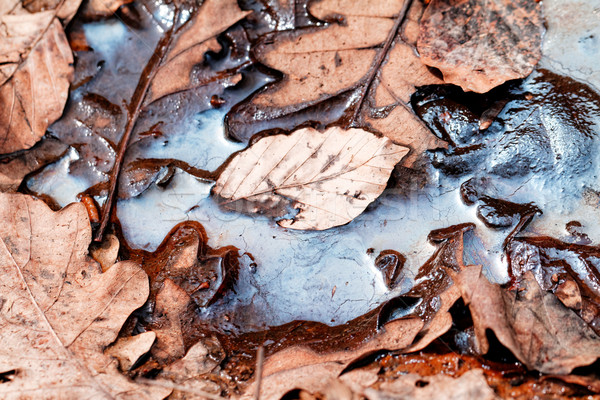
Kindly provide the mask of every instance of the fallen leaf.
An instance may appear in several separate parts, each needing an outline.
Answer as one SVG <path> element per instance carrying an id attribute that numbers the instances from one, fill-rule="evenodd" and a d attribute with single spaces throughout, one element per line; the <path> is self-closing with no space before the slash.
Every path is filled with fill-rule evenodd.
<path id="1" fill-rule="evenodd" d="M 148 280 L 144 272 L 133 262 L 116 263 L 107 273 L 102 273 L 99 265 L 87 257 L 87 248 L 91 240 L 91 231 L 85 208 L 79 204 L 72 205 L 59 212 L 53 212 L 42 202 L 25 195 L 0 194 L 0 236 L 2 240 L 0 248 L 0 262 L 2 273 L 0 338 L 3 344 L 3 351 L 0 357 L 3 372 L 15 370 L 14 377 L 0 384 L 0 392 L 4 398 L 21 398 L 38 394 L 58 398 L 88 397 L 111 398 L 124 396 L 147 399 L 161 399 L 168 395 L 168 391 L 143 386 L 130 381 L 118 371 L 115 363 L 103 353 L 104 348 L 114 341 L 129 314 L 144 303 L 148 295 Z"/>
<path id="2" fill-rule="evenodd" d="M 206 399 L 200 393 L 205 392 L 213 394 L 215 396 L 219 396 L 222 390 L 221 386 L 211 378 L 211 373 L 216 370 L 225 357 L 225 355 L 218 341 L 214 338 L 203 338 L 189 349 L 186 355 L 182 359 L 178 360 L 164 368 L 160 373 L 157 378 L 166 380 L 175 383 L 179 386 L 185 387 L 187 391 L 181 391 L 176 388 L 169 398 L 174 400 L 179 399 Z"/>
<path id="3" fill-rule="evenodd" d="M 280 398 L 289 391 L 296 388 L 302 388 L 312 392 L 320 390 L 331 380 L 337 377 L 351 361 L 364 355 L 384 349 L 399 349 L 409 346 L 423 325 L 421 321 L 415 318 L 392 321 L 386 324 L 380 333 L 360 343 L 359 347 L 342 349 L 325 354 L 321 354 L 304 346 L 291 347 L 274 354 L 267 359 L 264 366 L 260 392 L 261 398 Z M 256 381 L 245 390 L 241 398 L 253 398 Z M 351 321 L 347 326 L 354 326 Z"/>
<path id="4" fill-rule="evenodd" d="M 64 32 L 60 19 L 67 21 L 74 13 L 82 0 L 69 0 L 53 5 L 59 8 L 41 10 L 31 13 L 18 4 L 0 14 L 0 62 L 0 124 L 2 128 L 0 135 L 0 154 L 11 153 L 32 147 L 45 133 L 48 126 L 60 117 L 67 100 L 69 86 L 73 75 L 73 56 Z"/>
<path id="5" fill-rule="evenodd" d="M 592 364 L 600 355 L 600 337 L 573 311 L 563 305 L 555 295 L 542 289 L 531 272 L 524 273 L 515 288 L 504 288 L 489 282 L 481 272 L 481 267 L 470 267 L 456 278 L 465 302 L 469 307 L 473 320 L 477 342 L 482 353 L 488 353 L 489 343 L 486 336 L 486 330 L 491 329 L 501 343 L 505 346 L 522 362 L 530 369 L 550 374 L 567 374 L 577 367 Z"/>
<path id="6" fill-rule="evenodd" d="M 166 279 L 161 290 L 158 293 L 156 297 L 155 312 L 157 316 L 153 321 L 151 327 L 152 331 L 156 333 L 156 344 L 152 349 L 152 357 L 161 364 L 167 364 L 177 359 L 184 357 L 186 351 L 182 325 L 182 320 L 184 319 L 191 301 L 191 299 L 184 290 L 179 287 L 169 279 Z"/>
<path id="7" fill-rule="evenodd" d="M 282 73 L 283 77 L 277 82 L 236 106 L 227 116 L 229 134 L 240 140 L 247 141 L 253 135 L 265 129 L 279 128 L 291 131 L 304 123 L 318 121 L 321 125 L 339 122 L 352 124 L 364 117 L 364 121 L 398 144 L 412 149 L 411 154 L 402 164 L 409 167 L 425 149 L 442 147 L 444 143 L 435 137 L 412 111 L 410 97 L 416 86 L 443 83 L 420 62 L 414 46 L 421 7 L 417 0 L 409 10 L 410 1 L 397 0 L 357 2 L 337 0 L 326 0 L 309 4 L 308 9 L 312 16 L 327 22 L 326 26 L 313 26 L 268 35 L 256 46 L 255 55 L 260 62 Z"/>
<path id="8" fill-rule="evenodd" d="M 406 350 L 411 352 L 421 350 L 450 329 L 453 323 L 450 309 L 461 296 L 461 292 L 455 284 L 456 276 L 461 274 L 466 268 L 463 262 L 463 246 L 464 234 L 474 228 L 474 224 L 463 224 L 430 232 L 429 241 L 438 245 L 438 249 L 430 259 L 420 268 L 415 280 L 417 284 L 401 298 L 411 298 L 420 299 L 412 314 L 420 317 L 425 323 L 423 331 L 419 334 L 419 339 Z"/>
<path id="9" fill-rule="evenodd" d="M 67 151 L 67 146 L 55 139 L 46 139 L 41 141 L 35 146 L 28 151 L 20 153 L 4 158 L 0 160 L 0 192 L 16 192 L 25 176 L 38 170 L 60 158 Z"/>
<path id="10" fill-rule="evenodd" d="M 140 262 L 150 278 L 151 284 L 151 291 L 150 298 L 153 299 L 162 288 L 163 282 L 167 279 L 180 288 L 190 297 L 198 307 L 207 307 L 222 297 L 226 292 L 232 288 L 237 278 L 239 266 L 238 249 L 232 246 L 228 246 L 214 249 L 208 246 L 208 237 L 201 224 L 191 221 L 178 224 L 169 232 L 161 245 L 152 253 L 144 251 L 132 252 L 131 259 Z"/>
<path id="11" fill-rule="evenodd" d="M 596 333 L 600 336 L 600 275 L 597 264 L 600 254 L 596 246 L 582 245 L 567 243 L 548 237 L 527 237 L 513 239 L 507 249 L 511 276 L 514 280 L 519 281 L 524 274 L 530 271 L 542 289 L 548 291 L 553 292 L 560 301 L 579 315 Z"/>
<path id="12" fill-rule="evenodd" d="M 453 378 L 443 374 L 427 377 L 422 377 L 416 374 L 410 374 L 398 377 L 398 379 L 391 382 L 387 381 L 379 385 L 377 389 L 368 388 L 363 392 L 368 400 L 384 400 L 401 398 L 407 400 L 450 400 L 477 399 L 494 400 L 499 398 L 491 387 L 489 386 L 481 369 L 476 369 L 467 372 L 457 378 Z"/>
<path id="13" fill-rule="evenodd" d="M 103 242 L 99 243 L 95 242 L 90 246 L 90 254 L 94 260 L 96 260 L 101 266 L 104 273 L 117 262 L 118 255 L 120 247 L 120 243 L 117 237 L 113 234 L 109 234 L 104 238 Z"/>
<path id="14" fill-rule="evenodd" d="M 407 154 L 408 149 L 394 144 L 388 139 L 379 137 L 362 129 L 345 130 L 337 127 L 332 127 L 323 132 L 310 128 L 301 129 L 289 135 L 275 135 L 266 137 L 253 144 L 250 148 L 236 155 L 221 174 L 214 188 L 214 194 L 219 197 L 220 204 L 229 209 L 238 210 L 245 209 L 254 213 L 269 213 L 282 218 L 276 222 L 284 228 L 322 230 L 348 223 L 358 215 L 383 192 L 393 168 Z M 290 209 L 299 209 L 298 213 L 291 218 L 284 218 Z"/>
<path id="15" fill-rule="evenodd" d="M 143 356 L 148 353 L 156 338 L 156 334 L 153 332 L 145 332 L 135 336 L 119 338 L 116 342 L 106 349 L 105 353 L 118 359 L 121 369 L 127 371 Z"/>
<path id="16" fill-rule="evenodd" d="M 523 0 L 494 0 L 490 1 L 472 0 L 432 0 L 423 14 L 418 42 L 418 50 L 424 63 L 437 68 L 442 72 L 445 82 L 461 86 L 464 90 L 484 93 L 508 80 L 523 78 L 530 74 L 541 57 L 541 42 L 544 31 L 541 3 L 537 1 Z"/>
<path id="17" fill-rule="evenodd" d="M 132 2 L 134 0 L 88 0 L 82 7 L 82 15 L 87 18 L 96 18 L 108 16 L 116 12 L 122 5 L 127 4 Z"/>

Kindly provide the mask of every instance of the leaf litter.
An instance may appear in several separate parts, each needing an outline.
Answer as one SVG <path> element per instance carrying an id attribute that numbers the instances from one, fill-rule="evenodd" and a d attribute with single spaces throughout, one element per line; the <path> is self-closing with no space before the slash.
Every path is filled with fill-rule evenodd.
<path id="1" fill-rule="evenodd" d="M 529 19 L 532 45 L 513 45 L 516 77 L 493 67 L 508 54 L 500 45 L 483 58 L 442 54 L 442 61 L 463 62 L 482 81 L 494 82 L 488 88 L 461 86 L 486 93 L 475 95 L 441 83 L 453 74 L 440 64 L 441 76 L 418 48 L 436 28 L 427 25 L 443 2 L 374 2 L 364 11 L 354 2 L 328 1 L 301 3 L 268 0 L 228 5 L 218 3 L 160 5 L 154 2 L 116 2 L 106 24 L 96 10 L 76 17 L 70 29 L 71 45 L 76 52 L 75 80 L 64 116 L 35 149 L 2 157 L 7 190 L 35 193 L 57 209 L 79 197 L 94 221 L 97 207 L 104 212 L 98 239 L 108 223 L 118 187 L 116 234 L 90 250 L 95 259 L 76 282 L 105 279 L 135 259 L 148 274 L 150 286 L 142 282 L 132 291 L 141 299 L 113 318 L 111 334 L 73 349 L 61 345 L 70 362 L 86 367 L 66 374 L 72 380 L 89 370 L 97 388 L 135 388 L 149 396 L 179 398 L 193 395 L 254 397 L 257 390 L 265 398 L 351 398 L 427 397 L 443 391 L 451 398 L 518 398 L 532 395 L 577 396 L 596 392 L 594 366 L 597 335 L 596 228 L 587 222 L 598 204 L 595 153 L 597 143 L 598 99 L 594 88 L 541 69 L 524 79 L 488 91 L 507 79 L 527 76 L 538 60 L 541 35 L 539 15 Z M 248 165 L 246 177 L 237 175 L 236 162 L 263 145 L 294 140 L 304 132 L 317 139 L 331 132 L 366 137 L 399 151 L 377 183 L 356 212 L 332 224 L 307 206 L 306 185 L 294 184 L 295 194 L 268 174 Z M 220 209 L 214 201 L 227 190 L 228 173 L 246 185 L 245 201 L 259 195 L 293 209 L 290 215 L 258 202 L 249 202 L 254 211 L 290 218 L 317 232 L 289 232 L 263 216 L 245 216 Z M 78 257 L 84 257 L 92 234 L 83 207 L 70 206 L 55 214 L 39 202 L 22 195 L 2 195 L 36 209 L 28 218 L 57 240 L 67 225 L 43 222 L 77 214 Z M 213 134 L 225 147 L 212 163 L 196 162 L 177 147 L 186 145 L 181 124 L 164 122 L 171 110 L 173 119 L 217 127 Z M 108 30 L 117 39 L 146 33 L 146 51 L 137 43 L 119 68 L 113 51 L 97 34 Z M 514 23 L 501 14 L 515 5 L 507 0 L 495 15 L 474 2 L 455 3 L 485 15 L 464 26 L 465 35 L 491 15 L 499 25 Z M 21 365 L 7 365 L 0 389 L 32 384 Z M 303 279 L 289 280 L 302 264 L 313 267 L 303 278 L 339 274 L 345 282 L 316 282 L 289 290 Z M 22 267 L 24 271 L 43 265 L 31 287 L 47 281 L 51 259 L 36 258 Z M 363 305 L 338 312 L 348 301 L 350 281 L 358 292 L 372 286 L 370 299 L 361 294 Z M 347 164 L 316 157 L 317 175 L 336 165 L 343 172 L 356 155 L 351 147 Z M 52 308 L 81 287 L 70 285 L 37 317 L 52 322 Z M 301 312 L 303 305 L 326 303 L 305 294 L 327 293 L 329 310 Z M 328 179 L 334 191 L 321 205 L 342 210 L 331 200 L 345 194 L 336 178 Z M 146 65 L 148 74 L 137 75 L 127 86 L 123 65 Z M 159 155 L 150 143 L 172 142 L 175 156 Z M 275 151 L 272 156 L 253 156 L 259 164 L 286 165 Z M 205 39 L 186 42 L 186 32 L 211 28 Z M 6 232 L 4 246 L 18 256 L 23 249 Z M 6 228 L 29 221 L 13 219 L 10 206 L 3 209 Z M 173 210 L 157 215 L 155 201 L 168 200 Z M 216 14 L 234 15 L 218 24 L 201 23 Z M 538 14 L 541 6 L 537 3 L 516 5 Z M 360 68 L 347 72 L 347 51 Z M 178 9 L 189 23 L 178 32 Z M 318 216 L 307 224 L 301 218 L 309 211 Z M 292 321 L 305 316 L 328 323 Z M 27 12 L 39 12 L 42 6 L 33 2 Z M 356 264 L 353 276 L 342 259 Z M 369 20 L 377 20 L 376 28 L 363 30 Z M 255 355 L 259 348 L 266 352 L 264 363 Z M 58 245 L 45 253 L 63 255 Z M 326 242 L 338 238 L 337 249 Z M 412 373 L 398 379 L 399 370 Z M 73 186 L 70 175 L 82 180 Z M 215 156 L 210 150 L 198 158 Z M 242 143 L 227 140 L 226 133 Z"/>

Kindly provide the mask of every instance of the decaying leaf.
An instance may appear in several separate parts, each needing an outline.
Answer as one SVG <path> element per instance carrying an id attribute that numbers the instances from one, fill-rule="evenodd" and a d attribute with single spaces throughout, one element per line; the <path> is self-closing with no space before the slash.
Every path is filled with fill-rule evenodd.
<path id="1" fill-rule="evenodd" d="M 70 19 L 78 7 L 81 0 L 69 0 L 54 4 L 52 8 L 30 12 L 18 3 L 11 8 L 1 9 L 0 24 L 0 154 L 11 153 L 32 147 L 45 133 L 48 126 L 60 117 L 67 100 L 69 86 L 73 75 L 73 56 L 65 35 L 61 21 Z"/>
<path id="2" fill-rule="evenodd" d="M 125 371 L 129 370 L 142 356 L 148 353 L 156 338 L 156 333 L 149 331 L 151 332 L 144 332 L 135 336 L 119 338 L 116 342 L 106 349 L 105 353 L 116 358 L 119 362 L 121 369 Z"/>
<path id="3" fill-rule="evenodd" d="M 598 261 L 600 257 L 600 252 L 596 246 L 567 243 L 548 237 L 530 237 L 526 238 L 517 238 L 511 241 L 507 253 L 510 263 L 510 272 L 514 280 L 519 281 L 524 274 L 530 271 L 542 289 L 553 292 L 560 301 L 579 315 L 596 333 L 600 336 L 600 274 L 598 268 Z"/>
<path id="4" fill-rule="evenodd" d="M 362 129 L 345 130 L 338 127 L 333 127 L 322 132 L 309 128 L 300 129 L 289 135 L 274 135 L 263 138 L 235 157 L 221 174 L 213 190 L 224 207 L 235 210 L 249 203 L 248 211 L 255 213 L 267 213 L 279 217 L 278 224 L 284 228 L 322 230 L 347 223 L 357 216 L 383 192 L 394 166 L 408 153 L 408 149 L 394 144 L 388 138 L 382 138 Z M 300 210 L 293 218 L 284 218 L 291 209 Z"/>
<path id="5" fill-rule="evenodd" d="M 422 6 L 416 0 L 410 10 L 405 10 L 412 2 L 403 0 L 363 1 L 324 0 L 310 3 L 308 9 L 313 16 L 328 22 L 328 26 L 312 27 L 276 33 L 267 37 L 256 47 L 255 54 L 260 62 L 283 73 L 281 81 L 262 91 L 238 106 L 228 115 L 229 134 L 241 140 L 246 140 L 263 129 L 276 127 L 291 130 L 308 121 L 318 121 L 325 124 L 348 119 L 347 113 L 354 110 L 357 118 L 364 113 L 366 122 L 396 143 L 411 148 L 413 153 L 402 162 L 409 167 L 425 149 L 443 146 L 442 142 L 433 135 L 414 114 L 410 106 L 410 97 L 416 86 L 443 83 L 420 60 L 414 48 Z M 375 90 L 369 90 L 371 83 Z"/>
<path id="6" fill-rule="evenodd" d="M 115 12 L 123 5 L 131 2 L 134 0 L 88 0 L 82 7 L 82 15 L 88 18 L 96 18 L 109 15 Z"/>
<path id="7" fill-rule="evenodd" d="M 356 399 L 381 400 L 401 399 L 406 400 L 463 400 L 470 399 L 495 400 L 499 398 L 494 391 L 488 384 L 482 369 L 475 369 L 466 372 L 459 377 L 455 378 L 442 374 L 424 377 L 413 373 L 402 375 L 393 380 L 378 381 L 377 371 L 356 370 L 343 375 L 336 380 L 330 380 L 321 386 L 320 393 L 308 394 L 304 389 L 300 399 L 314 400 L 318 399 L 329 400 L 352 400 Z"/>
<path id="8" fill-rule="evenodd" d="M 566 374 L 570 372 L 576 367 L 588 365 L 600 357 L 600 337 L 573 311 L 563 305 L 555 295 L 542 289 L 531 272 L 526 272 L 515 288 L 505 288 L 490 283 L 481 273 L 480 267 L 473 267 L 457 278 L 465 303 L 469 305 L 480 350 L 484 353 L 488 352 L 489 346 L 485 331 L 491 329 L 501 343 L 509 349 L 522 362 L 529 368 L 545 373 Z"/>
<path id="9" fill-rule="evenodd" d="M 440 69 L 446 82 L 461 86 L 465 90 L 484 93 L 508 80 L 522 78 L 530 74 L 541 57 L 541 42 L 544 31 L 540 1 L 520 0 L 432 0 L 421 19 L 421 28 L 418 41 L 418 49 L 424 64 Z"/>
<path id="10" fill-rule="evenodd" d="M 418 339 L 406 351 L 417 351 L 424 348 L 440 336 L 448 331 L 452 325 L 452 317 L 449 311 L 456 301 L 460 298 L 461 294 L 454 281 L 456 275 L 462 274 L 465 269 L 471 269 L 463 264 L 463 246 L 464 234 L 474 228 L 473 224 L 463 224 L 433 231 L 429 234 L 429 241 L 439 246 L 436 252 L 420 269 L 415 279 L 417 283 L 403 298 L 408 299 L 412 298 L 420 301 L 412 313 L 418 316 L 426 323 Z"/>
<path id="11" fill-rule="evenodd" d="M 156 342 L 152 349 L 151 354 L 154 360 L 162 365 L 166 365 L 188 354 L 191 348 L 199 338 L 190 337 L 189 332 L 195 320 L 198 307 L 207 307 L 221 297 L 232 288 L 238 274 L 238 253 L 236 247 L 227 247 L 212 249 L 207 245 L 208 239 L 203 227 L 197 222 L 187 222 L 176 225 L 154 253 L 142 251 L 132 254 L 132 259 L 140 262 L 150 278 L 150 301 L 152 313 L 148 320 L 142 323 L 145 329 L 156 332 Z"/>
<path id="12" fill-rule="evenodd" d="M 325 354 L 321 354 L 304 346 L 295 346 L 276 353 L 267 359 L 264 366 L 261 388 L 261 398 L 278 399 L 292 389 L 301 388 L 313 392 L 321 390 L 330 381 L 338 376 L 350 362 L 362 356 L 383 349 L 400 349 L 408 346 L 423 326 L 422 322 L 417 318 L 394 320 L 385 325 L 379 334 L 363 342 L 356 348 L 351 347 Z M 256 382 L 254 382 L 245 392 L 242 398 L 253 398 Z"/>
<path id="13" fill-rule="evenodd" d="M 487 383 L 482 370 L 478 369 L 469 371 L 457 378 L 452 378 L 441 374 L 425 378 L 415 374 L 404 375 L 392 382 L 384 382 L 376 389 L 369 388 L 364 391 L 368 400 L 382 400 L 402 398 L 408 400 L 454 400 L 471 399 L 492 400 L 499 399 L 494 391 Z"/>
<path id="14" fill-rule="evenodd" d="M 87 248 L 91 240 L 91 230 L 85 209 L 79 204 L 72 205 L 59 212 L 53 212 L 42 202 L 25 195 L 0 194 L 0 248 L 1 282 L 0 335 L 3 349 L 0 355 L 1 372 L 16 371 L 13 378 L 0 384 L 0 393 L 3 398 L 22 398 L 28 396 L 46 396 L 54 398 L 81 398 L 85 397 L 112 398 L 118 397 L 152 399 L 163 399 L 169 391 L 145 387 L 130 381 L 119 372 L 115 363 L 103 353 L 104 348 L 114 341 L 129 314 L 144 303 L 148 295 L 148 282 L 146 274 L 133 262 L 117 263 L 103 274 L 98 264 L 87 257 Z"/>
<path id="15" fill-rule="evenodd" d="M 43 167 L 47 164 L 55 161 L 66 152 L 67 146 L 55 139 L 47 139 L 40 142 L 28 151 L 0 159 L 0 192 L 16 192 L 25 176 Z"/>

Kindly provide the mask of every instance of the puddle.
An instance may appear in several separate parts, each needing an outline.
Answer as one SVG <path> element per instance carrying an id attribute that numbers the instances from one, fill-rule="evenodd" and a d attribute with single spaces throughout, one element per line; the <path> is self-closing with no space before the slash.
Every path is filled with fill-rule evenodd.
<path id="1" fill-rule="evenodd" d="M 152 251 L 161 243 L 167 233 L 179 222 L 190 220 L 202 223 L 208 235 L 210 247 L 235 246 L 254 257 L 257 269 L 249 268 L 247 254 L 233 296 L 239 307 L 255 313 L 255 326 L 283 324 L 297 319 L 317 321 L 332 325 L 343 323 L 367 312 L 391 297 L 409 290 L 418 269 L 435 251 L 427 241 L 429 231 L 471 221 L 477 227 L 466 243 L 465 262 L 484 264 L 484 271 L 492 281 L 505 282 L 509 279 L 502 244 L 513 227 L 491 228 L 477 217 L 477 205 L 466 205 L 461 199 L 460 186 L 471 178 L 482 194 L 517 203 L 535 203 L 544 214 L 534 218 L 524 234 L 551 236 L 568 241 L 575 239 L 564 227 L 569 222 L 578 220 L 594 245 L 600 243 L 599 211 L 600 195 L 598 148 L 600 144 L 600 102 L 580 96 L 594 97 L 582 85 L 558 98 L 560 83 L 548 84 L 547 75 L 536 73 L 512 95 L 511 101 L 483 136 L 458 137 L 457 148 L 478 144 L 479 150 L 445 155 L 436 159 L 436 168 L 426 159 L 423 163 L 427 183 L 399 168 L 393 178 L 394 184 L 364 213 L 347 225 L 320 232 L 284 230 L 265 217 L 247 216 L 221 210 L 210 197 L 212 183 L 178 169 L 166 186 L 151 185 L 139 196 L 117 202 L 117 212 L 125 237 L 131 246 Z M 223 120 L 231 106 L 266 83 L 269 78 L 256 70 L 248 70 L 241 82 L 223 91 L 224 106 L 215 110 L 205 103 L 181 108 L 177 101 L 170 103 L 178 117 L 175 124 L 161 126 L 161 136 L 144 138 L 135 144 L 131 154 L 143 153 L 148 158 L 181 160 L 199 170 L 214 171 L 233 153 L 244 148 L 243 144 L 231 141 L 225 135 Z M 31 191 L 49 195 L 62 206 L 74 200 L 78 193 L 105 179 L 108 167 L 100 165 L 93 168 L 95 175 L 75 174 L 84 154 L 93 148 L 74 144 L 68 154 L 26 183 Z M 120 57 L 111 43 L 138 40 L 115 21 L 92 24 L 86 31 L 98 57 Z M 552 63 L 558 53 L 552 45 L 560 27 L 551 21 L 544 48 L 544 60 L 555 70 L 567 71 L 575 78 L 584 79 L 570 70 L 588 64 L 596 49 L 593 41 L 576 48 L 581 53 L 568 67 L 564 57 L 560 68 Z M 390 290 L 373 260 L 384 250 L 396 250 L 407 258 L 397 286 Z M 95 85 L 109 85 L 117 94 L 119 81 L 111 81 L 117 70 L 124 73 L 118 79 L 127 79 L 130 63 L 124 58 L 112 71 L 100 76 Z M 561 101 L 581 101 L 586 110 L 572 110 L 560 107 Z M 101 132 L 110 140 L 123 125 L 121 120 Z M 162 117 L 158 113 L 137 130 L 145 131 Z M 90 129 L 83 121 L 65 121 L 76 129 Z M 568 41 L 578 41 L 587 32 L 583 26 Z M 599 85 L 596 71 L 587 80 L 592 84 Z M 116 104 L 123 100 L 115 97 L 108 100 Z M 471 170 L 459 170 L 463 164 L 471 166 Z M 529 92 L 538 97 L 532 104 Z M 561 4 L 549 2 L 553 8 Z M 170 112 L 163 103 L 163 111 Z"/>

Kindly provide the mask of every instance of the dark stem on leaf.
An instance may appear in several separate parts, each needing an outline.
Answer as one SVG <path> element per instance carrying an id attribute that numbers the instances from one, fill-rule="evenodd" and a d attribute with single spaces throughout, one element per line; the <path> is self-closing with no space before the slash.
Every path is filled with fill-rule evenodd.
<path id="1" fill-rule="evenodd" d="M 128 119 L 124 133 L 119 143 L 116 158 L 110 174 L 107 198 L 103 208 L 99 227 L 94 238 L 95 241 L 102 241 L 103 236 L 113 211 L 120 173 L 127 148 L 142 107 L 143 102 L 149 89 L 151 83 L 155 76 L 157 71 L 169 49 L 179 18 L 179 10 L 177 7 L 173 20 L 173 25 L 165 34 L 158 43 L 154 52 L 145 67 L 142 73 L 128 108 Z"/>
<path id="2" fill-rule="evenodd" d="M 367 95 L 378 72 L 390 49 L 391 45 L 407 15 L 408 10 L 412 4 L 412 0 L 405 0 L 404 4 L 397 17 L 394 25 L 390 31 L 383 46 L 378 53 L 375 59 L 368 75 L 365 81 L 362 85 L 361 95 L 355 107 L 354 112 L 347 125 L 347 128 L 355 127 L 358 118 Z"/>

